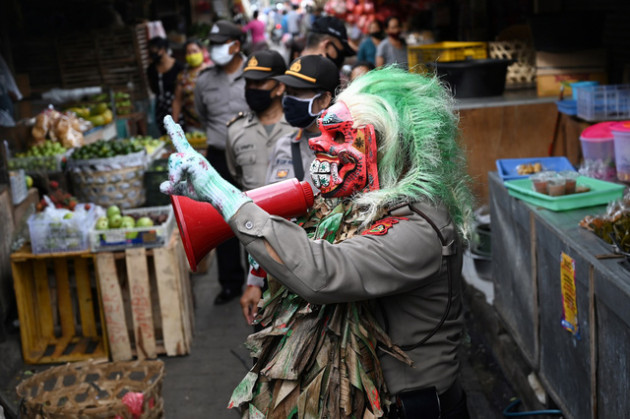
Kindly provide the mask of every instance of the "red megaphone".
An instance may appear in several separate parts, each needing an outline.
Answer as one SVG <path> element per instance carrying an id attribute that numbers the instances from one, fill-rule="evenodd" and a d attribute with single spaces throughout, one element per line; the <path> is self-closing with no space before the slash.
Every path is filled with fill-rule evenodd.
<path id="1" fill-rule="evenodd" d="M 235 235 L 220 214 L 211 204 L 197 201 L 181 196 L 171 196 L 172 204 L 188 261 L 191 269 L 196 272 L 198 262 L 215 247 Z M 257 205 L 271 214 L 288 218 L 302 215 L 313 205 L 314 195 L 311 186 L 305 181 L 300 182 L 294 178 L 251 190 L 246 193 Z"/>

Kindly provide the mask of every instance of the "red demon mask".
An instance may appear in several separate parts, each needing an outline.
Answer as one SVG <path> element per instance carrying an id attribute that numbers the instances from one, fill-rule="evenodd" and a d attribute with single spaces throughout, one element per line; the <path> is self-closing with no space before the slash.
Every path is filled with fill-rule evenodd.
<path id="1" fill-rule="evenodd" d="M 315 159 L 312 164 L 310 170 L 314 185 L 320 189 L 322 196 L 327 197 L 344 197 L 360 191 L 379 189 L 379 185 L 377 169 L 377 154 L 376 135 L 373 125 L 369 124 L 359 129 L 353 128 L 353 120 L 349 110 L 343 102 L 338 102 L 326 110 L 318 121 L 321 132 L 321 136 L 309 140 L 309 146 L 315 153 Z"/>

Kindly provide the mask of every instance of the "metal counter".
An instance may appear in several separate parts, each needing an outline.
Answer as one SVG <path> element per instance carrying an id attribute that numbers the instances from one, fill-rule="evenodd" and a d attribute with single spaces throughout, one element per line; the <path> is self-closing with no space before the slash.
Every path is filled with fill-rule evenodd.
<path id="1" fill-rule="evenodd" d="M 460 99 L 456 99 L 455 109 L 459 110 L 485 108 L 492 107 L 511 106 L 528 105 L 546 103 L 553 103 L 559 99 L 556 97 L 538 97 L 535 89 L 529 90 L 521 90 L 505 91 L 503 95 L 499 96 L 484 97 Z"/>

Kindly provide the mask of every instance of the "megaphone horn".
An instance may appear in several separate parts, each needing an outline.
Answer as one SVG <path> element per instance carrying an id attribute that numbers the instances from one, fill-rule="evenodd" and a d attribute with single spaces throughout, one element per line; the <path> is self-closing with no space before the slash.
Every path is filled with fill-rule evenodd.
<path id="1" fill-rule="evenodd" d="M 211 250 L 234 235 L 231 229 L 217 210 L 210 203 L 200 202 L 182 196 L 171 196 L 172 205 L 174 209 L 176 219 L 190 267 L 195 272 L 197 265 Z M 288 218 L 303 215 L 313 205 L 314 195 L 311 186 L 305 181 L 300 182 L 296 178 L 282 181 L 245 192 L 257 205 L 271 214 Z"/>

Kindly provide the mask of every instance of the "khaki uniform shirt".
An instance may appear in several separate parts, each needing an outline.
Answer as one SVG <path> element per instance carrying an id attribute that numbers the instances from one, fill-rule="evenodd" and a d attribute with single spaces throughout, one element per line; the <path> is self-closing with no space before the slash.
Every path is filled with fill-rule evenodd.
<path id="1" fill-rule="evenodd" d="M 253 111 L 238 115 L 240 116 L 228 125 L 228 138 L 226 148 L 226 154 L 228 167 L 232 176 L 243 190 L 250 190 L 266 185 L 265 181 L 273 148 L 279 138 L 294 132 L 297 129 L 289 125 L 283 117 L 275 124 L 269 133 Z"/>
<path id="2" fill-rule="evenodd" d="M 200 71 L 197 79 L 194 94 L 195 109 L 206 131 L 208 145 L 222 150 L 226 148 L 227 134 L 227 123 L 240 112 L 246 112 L 249 108 L 245 99 L 245 80 L 243 76 L 242 68 L 232 74 L 226 74 L 221 67 L 213 66 Z M 247 60 L 243 55 L 243 66 Z"/>
<path id="3" fill-rule="evenodd" d="M 303 298 L 315 304 L 323 304 L 370 300 L 376 302 L 374 313 L 382 322 L 393 342 L 399 345 L 411 345 L 418 342 L 438 325 L 447 305 L 448 297 L 448 266 L 450 262 L 453 287 L 452 305 L 446 320 L 437 332 L 423 345 L 406 353 L 415 361 L 411 367 L 385 354 L 380 355 L 382 369 L 391 394 L 434 386 L 440 394 L 446 391 L 455 381 L 459 368 L 457 349 L 462 337 L 461 275 L 462 251 L 458 244 L 456 229 L 445 209 L 426 203 L 412 204 L 429 217 L 441 232 L 454 255 L 448 257 L 435 231 L 426 220 L 406 206 L 391 212 L 389 216 L 402 217 L 382 235 L 358 235 L 334 245 L 324 240 L 310 240 L 302 228 L 278 216 L 272 216 L 252 203 L 246 203 L 229 221 L 230 226 L 246 249 L 267 272 Z M 265 241 L 273 248 L 283 262 L 277 263 L 266 250 Z"/>
<path id="4" fill-rule="evenodd" d="M 304 171 L 303 179 L 297 179 L 301 181 L 307 181 L 311 186 L 315 194 L 320 191 L 313 185 L 310 173 L 310 167 L 315 157 L 314 152 L 309 148 L 308 139 L 316 137 L 321 133 L 311 133 L 303 131 L 301 138 L 298 140 L 298 131 L 279 139 L 274 147 L 270 160 L 269 170 L 267 171 L 266 184 L 271 184 L 296 177 L 293 164 L 292 149 L 291 144 L 299 140 L 300 154 Z"/>

